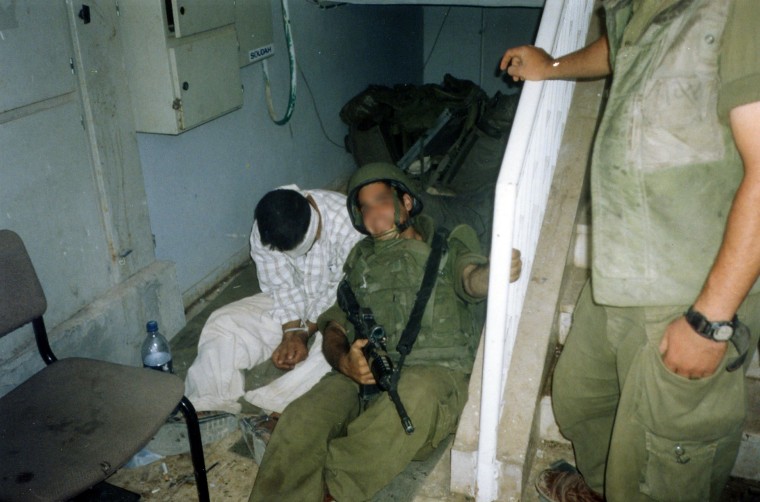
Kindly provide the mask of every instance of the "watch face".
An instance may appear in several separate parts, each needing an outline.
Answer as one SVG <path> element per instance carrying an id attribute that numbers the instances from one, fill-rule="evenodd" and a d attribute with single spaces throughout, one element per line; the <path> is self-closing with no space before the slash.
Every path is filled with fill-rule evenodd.
<path id="1" fill-rule="evenodd" d="M 713 333 L 713 338 L 717 341 L 725 341 L 731 338 L 733 334 L 734 329 L 729 325 L 720 325 Z"/>

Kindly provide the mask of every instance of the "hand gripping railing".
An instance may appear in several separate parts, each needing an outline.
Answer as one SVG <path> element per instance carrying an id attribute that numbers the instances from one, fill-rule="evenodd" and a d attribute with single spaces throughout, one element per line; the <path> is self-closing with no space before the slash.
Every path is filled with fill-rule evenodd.
<path id="1" fill-rule="evenodd" d="M 574 87 L 573 81 L 547 81 L 543 82 L 525 82 L 505 153 L 496 187 L 487 319 L 486 321 L 475 495 L 478 502 L 488 502 L 502 498 L 497 492 L 499 471 L 496 458 L 500 414 L 518 326 L 551 184 Z M 563 55 L 583 47 L 594 2 L 588 0 L 547 0 L 535 44 L 553 55 Z M 522 276 L 516 283 L 509 284 L 511 252 L 513 247 L 521 250 L 523 263 Z"/>

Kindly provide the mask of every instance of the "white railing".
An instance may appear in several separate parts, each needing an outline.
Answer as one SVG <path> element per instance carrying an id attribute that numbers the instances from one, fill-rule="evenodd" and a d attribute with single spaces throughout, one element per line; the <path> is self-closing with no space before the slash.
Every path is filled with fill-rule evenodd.
<path id="1" fill-rule="evenodd" d="M 525 82 L 511 131 L 496 187 L 487 319 L 486 321 L 475 496 L 478 502 L 496 501 L 499 471 L 496 459 L 498 426 L 518 325 L 523 307 L 534 257 L 574 86 L 572 81 Z M 592 0 L 547 0 L 535 44 L 553 55 L 563 55 L 584 46 L 593 4 Z M 512 247 L 522 251 L 523 273 L 518 282 L 508 285 Z"/>

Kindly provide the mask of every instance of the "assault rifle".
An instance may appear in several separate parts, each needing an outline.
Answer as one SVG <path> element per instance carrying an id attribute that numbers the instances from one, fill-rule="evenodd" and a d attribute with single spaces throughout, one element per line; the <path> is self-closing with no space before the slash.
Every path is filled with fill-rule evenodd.
<path id="1" fill-rule="evenodd" d="M 373 395 L 383 391 L 387 392 L 397 411 L 404 431 L 408 434 L 414 433 L 414 427 L 402 403 L 397 390 L 398 372 L 387 352 L 386 345 L 386 334 L 384 328 L 376 323 L 374 316 L 370 308 L 360 306 L 347 280 L 343 279 L 337 288 L 337 296 L 338 304 L 354 327 L 357 339 L 366 339 L 370 341 L 364 346 L 363 351 L 376 382 L 376 385 L 361 385 L 359 394 L 364 406 Z"/>

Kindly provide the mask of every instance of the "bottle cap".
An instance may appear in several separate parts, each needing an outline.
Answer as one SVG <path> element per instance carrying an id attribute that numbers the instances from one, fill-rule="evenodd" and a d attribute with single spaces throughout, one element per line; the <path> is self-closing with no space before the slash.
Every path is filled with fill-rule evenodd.
<path id="1" fill-rule="evenodd" d="M 156 321 L 152 320 L 147 322 L 146 326 L 146 330 L 149 332 L 154 332 L 158 331 L 158 325 Z"/>

